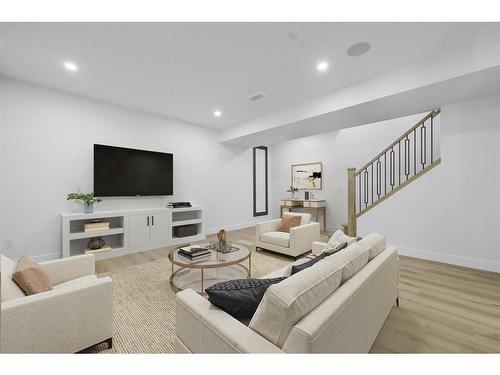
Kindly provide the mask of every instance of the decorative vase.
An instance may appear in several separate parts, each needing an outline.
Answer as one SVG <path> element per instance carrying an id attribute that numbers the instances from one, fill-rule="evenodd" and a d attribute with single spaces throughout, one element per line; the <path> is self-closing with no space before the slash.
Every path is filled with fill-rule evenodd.
<path id="1" fill-rule="evenodd" d="M 218 232 L 217 237 L 219 241 L 219 243 L 223 246 L 225 246 L 226 240 L 226 231 L 223 229 Z"/>
<path id="2" fill-rule="evenodd" d="M 84 212 L 85 214 L 89 214 L 93 213 L 93 203 L 84 202 Z"/>
<path id="3" fill-rule="evenodd" d="M 91 238 L 89 242 L 87 243 L 87 247 L 92 250 L 96 250 L 101 248 L 105 245 L 105 241 L 100 237 L 95 237 L 97 238 Z"/>

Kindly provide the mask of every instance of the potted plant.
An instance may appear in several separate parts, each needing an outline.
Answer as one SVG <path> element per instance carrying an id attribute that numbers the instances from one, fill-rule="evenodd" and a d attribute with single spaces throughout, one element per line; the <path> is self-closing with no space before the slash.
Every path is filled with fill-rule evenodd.
<path id="1" fill-rule="evenodd" d="M 291 185 L 287 191 L 289 193 L 290 193 L 291 198 L 294 198 L 295 194 L 299 189 L 295 187 L 292 186 Z"/>
<path id="2" fill-rule="evenodd" d="M 93 203 L 97 203 L 102 201 L 102 199 L 94 197 L 94 193 L 71 193 L 67 195 L 67 200 L 79 200 L 83 202 L 84 206 L 84 211 L 87 215 L 93 212 Z"/>

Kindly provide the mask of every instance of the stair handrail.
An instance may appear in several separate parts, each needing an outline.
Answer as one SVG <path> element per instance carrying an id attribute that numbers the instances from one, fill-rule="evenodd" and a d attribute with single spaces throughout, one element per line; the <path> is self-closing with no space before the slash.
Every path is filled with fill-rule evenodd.
<path id="1" fill-rule="evenodd" d="M 347 231 L 349 236 L 356 236 L 357 230 L 357 218 L 371 209 L 429 170 L 440 164 L 440 158 L 433 160 L 434 145 L 432 128 L 433 118 L 440 114 L 440 109 L 435 109 L 429 113 L 416 124 L 404 133 L 377 155 L 359 169 L 353 168 L 348 168 L 348 216 Z M 421 126 L 420 158 L 426 159 L 418 164 L 422 164 L 422 169 L 417 172 L 416 163 L 417 158 L 416 153 L 417 138 L 416 131 Z M 427 163 L 427 135 L 423 134 L 423 142 L 422 139 L 422 133 L 427 133 L 425 122 L 431 119 L 431 126 L 430 149 L 431 160 Z M 401 141 L 405 141 L 404 167 L 406 180 L 401 182 Z M 377 198 L 374 200 L 373 182 L 374 184 L 374 164 L 377 163 Z M 392 177 L 389 175 L 391 189 L 387 192 L 387 155 L 389 152 L 390 174 L 393 173 Z M 413 162 L 413 175 L 409 177 L 411 173 L 411 145 L 407 146 L 413 132 L 413 147 L 414 151 Z M 395 176 L 396 164 L 394 148 L 398 146 L 398 184 L 395 183 Z M 372 201 L 368 206 L 369 189 L 367 180 L 369 173 L 368 169 L 371 165 L 371 195 Z M 381 158 L 383 158 L 384 170 L 384 193 L 381 194 L 382 173 L 381 168 Z M 358 213 L 356 205 L 356 193 L 359 192 L 360 207 Z M 362 191 L 364 195 L 365 208 L 362 209 L 361 195 Z M 362 172 L 364 175 L 363 192 L 361 187 L 361 180 L 363 180 Z M 359 190 L 357 190 L 356 183 L 357 178 L 360 183 Z"/>
<path id="2" fill-rule="evenodd" d="M 360 173 L 369 166 L 386 153 L 393 147 L 398 144 L 402 140 L 416 129 L 423 124 L 432 117 L 435 117 L 440 114 L 440 109 L 432 111 L 428 114 L 421 120 L 415 125 L 411 128 L 382 151 L 362 167 L 357 170 L 356 175 Z"/>

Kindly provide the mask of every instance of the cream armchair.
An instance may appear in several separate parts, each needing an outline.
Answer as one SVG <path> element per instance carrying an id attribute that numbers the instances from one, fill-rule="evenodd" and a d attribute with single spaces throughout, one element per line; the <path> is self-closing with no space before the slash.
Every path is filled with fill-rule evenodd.
<path id="1" fill-rule="evenodd" d="M 256 249 L 260 248 L 276 252 L 290 256 L 297 257 L 311 250 L 313 241 L 319 241 L 320 237 L 320 224 L 316 222 L 310 222 L 311 215 L 304 213 L 285 213 L 284 216 L 301 216 L 301 221 L 299 226 L 291 228 L 289 233 L 276 231 L 282 219 L 268 221 L 256 224 L 255 229 L 255 233 Z"/>
<path id="2" fill-rule="evenodd" d="M 20 289 L 13 294 L 12 289 L 18 287 L 5 272 L 12 274 L 12 265 L 16 263 L 2 255 L 2 275 L 1 332 L 0 352 L 5 353 L 74 353 L 103 342 L 107 342 L 110 348 L 112 344 L 113 328 L 113 292 L 112 281 L 109 277 L 99 278 L 95 277 L 95 260 L 93 255 L 81 255 L 39 263 L 48 274 L 53 285 L 53 290 L 28 296 L 18 295 Z"/>

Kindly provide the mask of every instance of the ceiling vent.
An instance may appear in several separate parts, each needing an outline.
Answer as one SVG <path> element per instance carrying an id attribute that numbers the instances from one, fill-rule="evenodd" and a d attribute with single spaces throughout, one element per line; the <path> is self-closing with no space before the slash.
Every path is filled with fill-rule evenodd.
<path id="1" fill-rule="evenodd" d="M 262 99 L 267 96 L 267 95 L 261 92 L 257 93 L 256 93 L 246 98 L 248 101 L 252 102 L 256 102 Z"/>
<path id="2" fill-rule="evenodd" d="M 369 51 L 371 47 L 371 44 L 367 42 L 360 42 L 355 44 L 348 48 L 347 53 L 348 56 L 355 57 L 359 56 Z"/>

